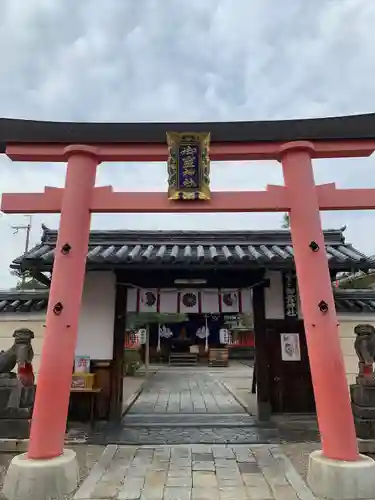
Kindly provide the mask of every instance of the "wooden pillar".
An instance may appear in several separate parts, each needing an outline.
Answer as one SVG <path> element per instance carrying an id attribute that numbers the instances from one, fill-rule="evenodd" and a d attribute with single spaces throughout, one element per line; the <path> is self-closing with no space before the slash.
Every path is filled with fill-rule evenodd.
<path id="1" fill-rule="evenodd" d="M 311 157 L 314 151 L 313 144 L 306 142 L 286 143 L 281 149 L 281 159 L 286 188 L 289 194 L 291 231 L 301 304 L 303 315 L 320 433 L 322 441 L 323 453 L 327 458 L 346 461 L 354 461 L 359 459 L 358 449 L 342 353 L 339 338 L 338 326 L 323 233 L 321 225 L 318 197 L 315 185 Z"/>
<path id="2" fill-rule="evenodd" d="M 123 382 L 124 350 L 126 326 L 126 308 L 127 290 L 125 286 L 118 283 L 119 277 L 117 276 L 115 307 L 114 335 L 113 346 L 113 357 L 111 375 L 111 392 L 110 415 L 110 420 L 114 422 L 120 422 L 122 414 L 123 390 Z"/>
<path id="3" fill-rule="evenodd" d="M 146 335 L 145 354 L 145 374 L 147 378 L 149 374 L 150 354 L 150 344 L 149 346 L 150 338 L 150 326 L 149 323 L 146 327 Z"/>
<path id="4" fill-rule="evenodd" d="M 263 286 L 258 286 L 253 289 L 253 307 L 256 359 L 255 357 L 257 408 L 257 412 L 258 420 L 263 421 L 269 420 L 271 416 L 271 409 L 269 385 L 269 368 L 266 321 L 265 304 L 265 291 Z"/>
<path id="5" fill-rule="evenodd" d="M 66 147 L 68 163 L 61 210 L 60 226 L 57 240 L 50 293 L 46 319 L 46 326 L 41 356 L 41 361 L 31 428 L 28 457 L 32 459 L 47 459 L 60 456 L 63 451 L 75 349 L 84 281 L 90 226 L 90 204 L 95 181 L 98 160 L 95 154 L 95 148 L 79 145 Z"/>

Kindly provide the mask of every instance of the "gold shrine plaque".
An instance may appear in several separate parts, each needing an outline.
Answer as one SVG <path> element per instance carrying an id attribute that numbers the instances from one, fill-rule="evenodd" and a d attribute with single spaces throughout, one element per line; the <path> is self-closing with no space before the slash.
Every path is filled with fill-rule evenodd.
<path id="1" fill-rule="evenodd" d="M 168 156 L 168 199 L 173 200 L 210 200 L 211 196 L 210 189 L 210 162 L 209 155 L 210 133 L 197 133 L 189 132 L 183 133 L 167 132 Z"/>

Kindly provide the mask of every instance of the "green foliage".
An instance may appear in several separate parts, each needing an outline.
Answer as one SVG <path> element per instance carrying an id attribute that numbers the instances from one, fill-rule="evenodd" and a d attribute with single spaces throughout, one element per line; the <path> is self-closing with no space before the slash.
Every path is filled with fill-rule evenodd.
<path id="1" fill-rule="evenodd" d="M 288 213 L 285 213 L 283 216 L 282 228 L 289 229 L 290 227 L 290 217 Z"/>
<path id="2" fill-rule="evenodd" d="M 148 324 L 159 324 L 161 325 L 167 323 L 179 323 L 187 321 L 187 315 L 183 314 L 154 313 L 129 313 L 127 316 L 127 327 L 128 329 L 140 327 L 144 326 Z"/>
<path id="3" fill-rule="evenodd" d="M 139 352 L 137 349 L 133 349 L 125 348 L 124 353 L 124 375 L 133 376 L 134 376 L 135 372 L 140 368 L 141 364 L 141 357 Z"/>
<path id="4" fill-rule="evenodd" d="M 372 274 L 365 274 L 361 276 L 356 277 L 352 279 L 347 280 L 343 282 L 339 283 L 339 288 L 346 289 L 373 289 L 375 284 L 375 273 L 370 273 Z"/>
<path id="5" fill-rule="evenodd" d="M 32 276 L 28 270 L 24 271 L 16 270 L 12 270 L 11 275 L 17 277 L 16 287 L 14 287 L 18 290 L 40 290 L 47 289 L 48 287 L 41 283 L 35 278 Z"/>

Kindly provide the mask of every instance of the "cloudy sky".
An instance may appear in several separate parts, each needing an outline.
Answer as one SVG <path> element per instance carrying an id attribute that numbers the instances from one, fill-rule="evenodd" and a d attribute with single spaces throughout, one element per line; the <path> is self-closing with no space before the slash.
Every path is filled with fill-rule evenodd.
<path id="1" fill-rule="evenodd" d="M 353 114 L 375 112 L 375 61 L 373 48 L 375 41 L 375 1 L 365 0 L 76 0 L 0 0 L 0 116 L 41 120 L 114 121 L 205 121 L 256 120 Z M 280 214 L 176 215 L 94 215 L 93 228 L 194 229 L 242 229 L 279 228 L 282 218 Z M 282 183 L 281 169 L 277 163 L 250 162 L 237 164 L 212 164 L 212 188 L 219 190 L 263 189 L 267 183 Z M 63 186 L 64 165 L 13 163 L 3 156 L 0 160 L 0 192 L 41 191 L 45 185 Z M 104 164 L 100 166 L 97 184 L 112 184 L 116 190 L 166 190 L 166 164 Z M 320 183 L 336 181 L 339 187 L 375 187 L 375 157 L 367 159 L 316 161 L 315 166 L 316 181 Z M 374 214 L 370 212 L 323 214 L 325 228 L 347 226 L 346 238 L 368 254 L 375 253 Z M 28 223 L 24 216 L 1 215 L 0 220 L 0 289 L 14 284 L 7 268 L 12 259 L 23 252 L 24 232 L 15 233 L 11 226 Z M 41 222 L 57 228 L 57 216 L 33 216 L 32 244 L 39 242 Z"/>

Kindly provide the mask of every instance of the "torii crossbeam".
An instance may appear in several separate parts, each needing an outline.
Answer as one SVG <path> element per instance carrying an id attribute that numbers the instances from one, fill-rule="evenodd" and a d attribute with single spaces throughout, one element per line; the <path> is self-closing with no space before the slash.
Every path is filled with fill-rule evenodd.
<path id="1" fill-rule="evenodd" d="M 285 186 L 268 185 L 266 191 L 258 191 L 212 192 L 212 198 L 209 202 L 197 201 L 192 204 L 168 200 L 164 192 L 115 192 L 111 186 L 94 187 L 89 209 L 93 213 L 186 213 L 255 212 L 285 212 L 291 209 L 291 195 Z M 64 192 L 63 188 L 46 187 L 43 193 L 5 193 L 2 197 L 1 210 L 5 213 L 19 214 L 54 213 L 61 213 Z M 337 189 L 334 183 L 319 185 L 315 188 L 320 211 L 347 210 L 369 210 L 375 208 L 375 189 Z"/>
<path id="2" fill-rule="evenodd" d="M 375 115 L 334 119 L 248 123 L 239 128 L 236 124 L 147 124 L 143 125 L 85 124 L 45 124 L 38 122 L 22 122 L 14 124 L 10 140 L 0 125 L 0 144 L 2 133 L 7 156 L 14 161 L 68 162 L 64 189 L 46 187 L 44 193 L 3 193 L 1 208 L 6 213 L 61 213 L 39 376 L 28 451 L 28 459 L 54 459 L 62 455 L 70 391 L 72 363 L 75 348 L 89 237 L 91 213 L 271 212 L 289 212 L 293 247 L 306 335 L 324 459 L 347 463 L 360 461 L 339 338 L 337 321 L 319 210 L 350 210 L 375 209 L 375 189 L 336 189 L 335 184 L 315 186 L 312 163 L 313 158 L 352 157 L 370 156 L 375 150 Z M 216 161 L 277 159 L 282 164 L 285 186 L 268 186 L 265 191 L 213 192 L 211 201 L 169 201 L 165 193 L 115 192 L 110 186 L 95 187 L 97 166 L 103 161 L 167 161 L 165 133 L 168 129 L 213 130 L 210 157 Z M 120 139 L 120 130 L 133 137 L 128 141 Z M 243 138 L 255 136 L 254 142 Z"/>

